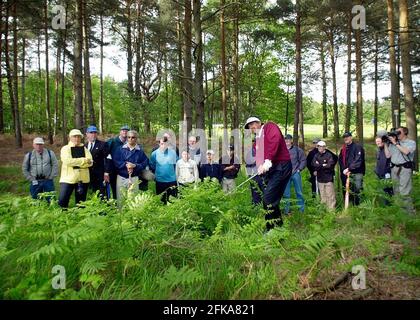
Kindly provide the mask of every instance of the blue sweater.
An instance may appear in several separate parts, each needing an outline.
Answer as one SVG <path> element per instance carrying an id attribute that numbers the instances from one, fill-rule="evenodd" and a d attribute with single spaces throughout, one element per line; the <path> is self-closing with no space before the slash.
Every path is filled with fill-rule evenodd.
<path id="1" fill-rule="evenodd" d="M 163 152 L 159 149 L 152 152 L 150 162 L 150 166 L 151 170 L 155 173 L 156 181 L 159 182 L 163 182 L 167 183 L 176 181 L 176 164 L 179 158 L 174 150 L 168 148 Z"/>
<path id="2" fill-rule="evenodd" d="M 113 159 L 113 163 L 118 175 L 119 175 L 125 178 L 129 178 L 128 172 L 126 167 L 126 163 L 130 162 L 136 165 L 133 172 L 132 176 L 134 177 L 139 176 L 140 172 L 146 168 L 149 164 L 149 160 L 142 149 L 137 145 L 135 149 L 132 150 L 131 151 L 127 144 L 123 146 L 118 148 L 115 152 Z"/>

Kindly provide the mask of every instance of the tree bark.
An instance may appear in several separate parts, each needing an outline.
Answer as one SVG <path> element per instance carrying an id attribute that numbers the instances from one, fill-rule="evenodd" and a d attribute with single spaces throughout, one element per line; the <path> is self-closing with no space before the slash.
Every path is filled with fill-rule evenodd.
<path id="1" fill-rule="evenodd" d="M 378 74 L 379 54 L 379 42 L 378 35 L 375 31 L 375 62 L 374 85 L 375 89 L 374 110 L 374 137 L 375 137 L 378 131 L 378 104 L 379 106 L 378 97 Z"/>
<path id="2" fill-rule="evenodd" d="M 87 13 L 87 9 L 86 0 L 83 0 L 83 34 L 84 34 L 83 38 L 84 48 L 83 52 L 84 60 L 84 70 L 85 90 L 85 94 L 87 106 L 89 117 L 89 121 L 91 125 L 96 125 L 96 119 L 94 107 L 93 102 L 92 87 L 90 69 L 90 51 L 89 47 L 90 45 L 89 41 L 90 35 L 89 18 Z"/>
<path id="3" fill-rule="evenodd" d="M 340 134 L 339 125 L 338 107 L 337 88 L 336 64 L 335 47 L 333 29 L 332 31 L 332 29 L 328 31 L 329 43 L 329 49 L 331 62 L 331 66 L 333 85 L 333 115 L 334 133 L 334 137 L 337 141 L 339 138 L 339 132 Z"/>
<path id="4" fill-rule="evenodd" d="M 363 144 L 364 138 L 363 133 L 364 135 L 363 124 L 364 126 L 363 115 L 363 106 L 362 83 L 362 50 L 361 29 L 357 30 L 356 31 L 356 70 L 357 92 L 357 100 L 356 123 L 356 130 L 358 139 L 361 144 Z"/>
<path id="5" fill-rule="evenodd" d="M 192 129 L 192 117 L 193 119 L 192 109 L 193 101 L 192 103 L 193 92 L 192 79 L 193 81 L 192 72 L 192 24 L 191 26 L 192 18 L 192 13 L 191 0 L 186 0 L 185 3 L 184 31 L 185 40 L 184 45 L 184 95 L 184 119 L 187 123 L 187 129 L 189 133 Z"/>
<path id="6" fill-rule="evenodd" d="M 348 17 L 347 36 L 347 102 L 346 106 L 345 127 L 345 131 L 348 132 L 350 131 L 351 122 L 352 104 L 351 94 L 352 84 L 352 18 L 353 18 L 351 14 L 349 13 Z"/>
<path id="7" fill-rule="evenodd" d="M 221 65 L 222 87 L 222 99 L 221 104 L 223 115 L 223 129 L 227 129 L 228 124 L 227 111 L 227 83 L 226 64 L 226 60 L 225 27 L 225 12 L 224 8 L 225 4 L 225 0 L 220 0 L 220 7 L 221 8 L 220 15 L 220 34 L 221 56 Z"/>
<path id="8" fill-rule="evenodd" d="M 65 26 L 64 35 L 62 41 L 62 52 L 63 52 L 62 56 L 63 58 L 62 62 L 61 83 L 61 119 L 62 125 L 61 129 L 62 133 L 63 145 L 65 145 L 68 143 L 67 126 L 67 119 L 65 109 L 65 78 L 66 74 L 65 73 L 66 57 L 65 50 L 66 52 L 67 34 L 67 16 L 65 16 Z M 66 11 L 68 11 L 68 3 L 66 6 Z"/>
<path id="9" fill-rule="evenodd" d="M 295 109 L 294 130 L 293 137 L 294 145 L 299 145 L 299 126 L 301 118 L 302 98 L 302 68 L 301 63 L 302 58 L 301 57 L 302 53 L 301 30 L 301 20 L 300 1 L 298 0 L 296 2 L 297 9 L 296 26 L 295 42 L 296 46 L 296 81 L 295 104 Z"/>
<path id="10" fill-rule="evenodd" d="M 100 43 L 100 91 L 99 112 L 99 130 L 102 134 L 104 131 L 104 79 L 103 75 L 104 65 L 104 29 L 103 14 L 101 14 L 100 17 L 101 38 Z"/>
<path id="11" fill-rule="evenodd" d="M 203 85 L 204 79 L 203 51 L 203 47 L 201 15 L 201 0 L 193 0 L 193 9 L 195 41 L 196 45 L 195 52 L 195 76 L 194 80 L 195 86 L 195 93 L 196 115 L 196 127 L 200 129 L 205 129 L 205 120 L 204 89 Z"/>
<path id="12" fill-rule="evenodd" d="M 399 96 L 400 96 L 398 83 L 399 81 L 397 74 L 396 51 L 395 31 L 394 14 L 394 7 L 393 0 L 387 0 L 388 24 L 389 50 L 390 75 L 391 85 L 391 109 L 393 122 L 393 127 L 399 127 L 400 123 L 400 113 Z"/>
<path id="13" fill-rule="evenodd" d="M 21 124 L 21 128 L 22 132 L 25 132 L 25 105 L 26 97 L 25 93 L 26 73 L 26 67 L 25 69 L 26 63 L 26 39 L 22 37 L 22 58 L 21 65 L 22 63 L 21 69 L 22 67 L 21 74 Z"/>
<path id="14" fill-rule="evenodd" d="M 14 81 L 13 89 L 14 101 L 15 105 L 14 109 L 15 117 L 15 128 L 16 146 L 20 148 L 23 146 L 22 141 L 22 136 L 20 116 L 19 106 L 18 83 L 18 43 L 17 20 L 17 0 L 15 0 L 13 4 L 13 63 L 13 83 Z"/>
<path id="15" fill-rule="evenodd" d="M 406 120 L 406 125 L 409 131 L 409 138 L 415 141 L 417 146 L 417 131 L 416 112 L 414 102 L 413 88 L 411 68 L 410 55 L 409 19 L 409 14 L 407 0 L 399 0 L 399 18 L 401 45 L 401 55 L 403 79 Z M 418 148 L 416 148 L 415 156 L 416 170 L 418 169 Z"/>
<path id="16" fill-rule="evenodd" d="M 48 0 L 45 0 L 44 7 L 44 22 L 45 44 L 45 49 L 46 77 L 45 86 L 46 108 L 47 125 L 48 135 L 48 140 L 50 144 L 54 143 L 53 139 L 52 120 L 51 114 L 50 103 L 50 94 L 49 71 L 49 46 L 48 23 Z"/>
<path id="17" fill-rule="evenodd" d="M 83 77 L 82 58 L 83 52 L 83 22 L 82 7 L 83 5 L 82 0 L 77 0 L 76 5 L 76 18 L 74 22 L 75 24 L 76 36 L 74 48 L 73 76 L 74 105 L 75 111 L 75 126 L 80 129 L 84 129 L 83 104 Z"/>
<path id="18" fill-rule="evenodd" d="M 239 11 L 240 9 L 238 5 L 236 5 L 235 10 L 235 15 L 233 23 L 233 82 L 233 120 L 232 129 L 239 128 L 239 112 L 240 108 L 239 85 Z"/>
<path id="19" fill-rule="evenodd" d="M 326 74 L 326 70 L 325 53 L 324 42 L 322 39 L 320 43 L 321 51 L 321 67 L 322 89 L 322 95 L 323 99 L 322 103 L 323 117 L 323 138 L 327 138 L 328 136 L 328 120 L 327 99 L 327 85 Z"/>
<path id="20" fill-rule="evenodd" d="M 127 41 L 126 46 L 127 44 L 127 80 L 128 78 L 127 85 L 127 89 L 131 100 L 133 97 L 134 92 L 133 73 L 133 51 L 132 36 L 131 13 L 131 0 L 127 0 L 126 3 L 126 28 L 127 38 L 126 36 Z"/>
<path id="21" fill-rule="evenodd" d="M 58 43 L 56 53 L 56 64 L 55 85 L 55 91 L 54 112 L 54 130 L 53 135 L 56 136 L 58 132 L 59 128 L 59 97 L 60 93 L 59 89 L 60 81 L 60 67 L 61 51 L 61 47 L 60 43 Z"/>
<path id="22" fill-rule="evenodd" d="M 183 57 L 182 50 L 183 46 L 182 27 L 181 21 L 182 15 L 180 8 L 180 6 L 178 3 L 177 8 L 177 22 L 176 26 L 177 38 L 177 49 L 178 67 L 178 71 L 177 69 L 178 75 L 178 85 L 180 96 L 181 105 L 180 112 L 180 117 L 179 119 L 183 120 L 184 116 L 184 89 L 185 91 L 184 85 L 183 74 L 184 76 L 183 65 Z"/>

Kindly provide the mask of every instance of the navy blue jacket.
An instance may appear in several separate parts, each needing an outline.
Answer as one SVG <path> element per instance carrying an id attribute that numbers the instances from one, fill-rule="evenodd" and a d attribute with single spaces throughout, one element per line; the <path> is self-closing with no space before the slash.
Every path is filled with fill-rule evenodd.
<path id="1" fill-rule="evenodd" d="M 214 178 L 215 178 L 220 182 L 222 181 L 223 175 L 222 166 L 218 163 L 214 162 L 213 164 L 202 164 L 200 167 L 199 171 L 199 175 L 202 180 L 207 177 Z"/>
<path id="2" fill-rule="evenodd" d="M 149 164 L 149 160 L 145 153 L 138 144 L 134 150 L 130 150 L 127 144 L 117 149 L 113 157 L 113 163 L 116 170 L 117 174 L 125 178 L 129 178 L 128 172 L 126 167 L 126 163 L 129 162 L 136 164 L 136 167 L 134 168 L 132 176 L 134 177 L 139 176 L 140 172 L 146 168 Z"/>
<path id="3" fill-rule="evenodd" d="M 380 148 L 377 152 L 377 161 L 376 165 L 375 172 L 380 179 L 384 179 L 386 174 L 391 174 L 391 159 L 386 158 L 385 151 L 384 153 L 384 148 Z"/>
<path id="4" fill-rule="evenodd" d="M 344 145 L 340 153 L 339 158 L 339 163 L 341 174 L 344 170 L 348 168 L 352 174 L 361 174 L 365 175 L 366 170 L 365 165 L 365 152 L 362 146 L 353 142 L 349 145 Z"/>

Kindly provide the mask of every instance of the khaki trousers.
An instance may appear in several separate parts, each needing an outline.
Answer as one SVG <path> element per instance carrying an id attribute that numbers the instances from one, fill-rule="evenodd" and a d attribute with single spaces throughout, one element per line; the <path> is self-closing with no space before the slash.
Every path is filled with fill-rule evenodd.
<path id="1" fill-rule="evenodd" d="M 321 200 L 321 203 L 324 203 L 331 210 L 335 210 L 336 204 L 336 196 L 335 192 L 334 183 L 332 182 L 328 182 L 330 183 L 318 183 Z"/>

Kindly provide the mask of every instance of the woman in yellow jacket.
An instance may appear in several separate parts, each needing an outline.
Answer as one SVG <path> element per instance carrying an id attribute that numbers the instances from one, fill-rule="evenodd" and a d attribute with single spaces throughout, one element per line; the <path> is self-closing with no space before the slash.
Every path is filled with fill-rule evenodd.
<path id="1" fill-rule="evenodd" d="M 89 171 L 89 167 L 93 166 L 92 156 L 89 150 L 81 143 L 83 136 L 80 130 L 74 129 L 69 133 L 70 142 L 61 149 L 61 159 L 62 165 L 60 181 L 60 192 L 58 204 L 67 209 L 71 195 L 75 190 L 75 196 L 76 204 L 83 201 L 86 201 L 87 193 L 90 180 Z M 77 151 L 81 151 L 84 149 L 84 153 Z M 79 147 L 78 150 L 74 147 Z M 74 148 L 72 155 L 72 148 Z"/>

